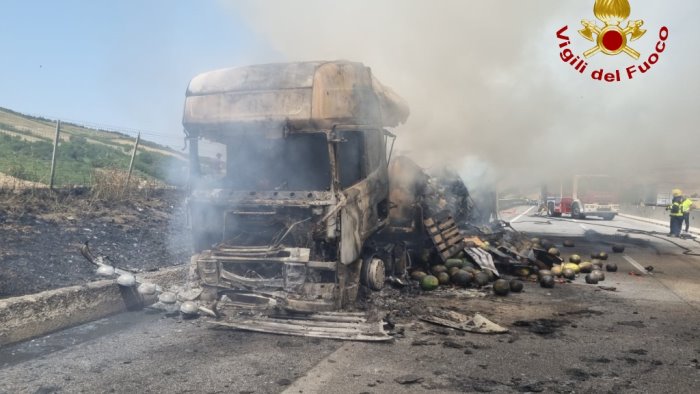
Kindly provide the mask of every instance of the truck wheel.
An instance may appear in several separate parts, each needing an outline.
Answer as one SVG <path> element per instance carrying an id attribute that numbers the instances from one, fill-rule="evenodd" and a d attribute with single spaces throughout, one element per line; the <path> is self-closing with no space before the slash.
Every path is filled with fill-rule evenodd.
<path id="1" fill-rule="evenodd" d="M 385 264 L 381 259 L 374 257 L 363 260 L 361 279 L 362 284 L 375 291 L 379 291 L 384 287 L 385 277 Z"/>
<path id="2" fill-rule="evenodd" d="M 615 215 L 605 215 L 604 214 L 603 219 L 608 221 L 613 220 Z"/>
<path id="3" fill-rule="evenodd" d="M 582 213 L 581 209 L 580 204 L 576 203 L 572 205 L 572 217 L 574 218 L 585 219 L 585 214 Z"/>

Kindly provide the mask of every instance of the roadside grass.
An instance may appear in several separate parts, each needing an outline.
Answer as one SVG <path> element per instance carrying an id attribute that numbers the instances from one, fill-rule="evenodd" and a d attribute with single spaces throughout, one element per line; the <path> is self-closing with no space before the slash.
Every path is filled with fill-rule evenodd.
<path id="1" fill-rule="evenodd" d="M 58 146 L 55 185 L 91 185 L 96 169 L 115 169 L 128 170 L 131 150 L 116 146 L 111 146 L 89 142 L 87 137 L 72 135 L 69 140 L 60 142 Z M 27 141 L 18 136 L 0 134 L 0 172 L 10 175 L 19 179 L 44 183 L 49 183 L 51 157 L 53 148 L 51 142 L 43 140 L 37 141 Z M 148 151 L 139 150 L 136 156 L 134 166 L 134 176 L 147 179 L 152 178 L 168 184 L 179 184 L 185 180 L 174 178 L 172 174 L 183 174 L 179 170 L 186 165 L 184 161 L 169 155 Z"/>

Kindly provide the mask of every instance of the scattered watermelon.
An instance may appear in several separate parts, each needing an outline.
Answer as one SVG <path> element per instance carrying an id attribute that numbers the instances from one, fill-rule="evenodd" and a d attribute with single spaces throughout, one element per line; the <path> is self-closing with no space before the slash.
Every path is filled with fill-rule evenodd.
<path id="1" fill-rule="evenodd" d="M 509 282 L 503 279 L 499 279 L 494 282 L 493 286 L 493 290 L 496 295 L 503 296 L 507 296 L 510 291 L 510 286 Z"/>
<path id="2" fill-rule="evenodd" d="M 430 291 L 434 290 L 438 287 L 439 283 L 439 282 L 438 278 L 432 275 L 426 275 L 421 281 L 420 283 L 423 290 Z"/>

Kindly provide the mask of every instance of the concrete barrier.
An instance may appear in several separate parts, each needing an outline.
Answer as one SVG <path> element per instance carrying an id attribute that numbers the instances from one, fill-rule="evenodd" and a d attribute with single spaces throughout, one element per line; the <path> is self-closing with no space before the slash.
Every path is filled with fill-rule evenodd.
<path id="1" fill-rule="evenodd" d="M 156 298 L 144 300 L 131 288 L 124 288 L 117 285 L 115 280 L 101 280 L 84 285 L 67 287 L 23 296 L 9 298 L 0 300 L 0 346 L 18 342 L 129 310 L 141 308 L 146 304 L 153 302 Z M 138 275 L 141 279 L 164 286 L 174 283 L 182 283 L 185 277 L 186 266 L 176 266 L 145 274 Z"/>
<path id="2" fill-rule="evenodd" d="M 665 226 L 669 226 L 669 212 L 662 206 L 647 206 L 626 205 L 622 206 L 619 213 L 630 218 L 640 220 L 644 220 L 650 223 L 653 223 Z M 700 234 L 700 210 L 692 210 L 690 214 L 690 224 L 692 233 Z"/>

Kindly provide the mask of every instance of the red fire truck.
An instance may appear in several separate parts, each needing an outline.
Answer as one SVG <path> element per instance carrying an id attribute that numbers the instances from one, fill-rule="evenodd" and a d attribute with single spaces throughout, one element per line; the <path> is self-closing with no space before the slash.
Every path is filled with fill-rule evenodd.
<path id="1" fill-rule="evenodd" d="M 611 221 L 619 211 L 619 206 L 614 179 L 606 175 L 575 175 L 572 182 L 562 182 L 553 190 L 546 186 L 543 192 L 543 198 L 546 202 L 548 216 L 558 217 L 563 214 L 567 214 L 574 218 L 584 219 L 588 216 L 596 216 Z"/>

